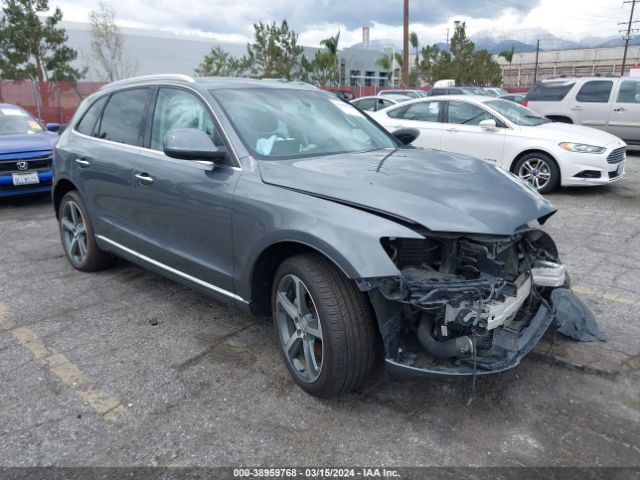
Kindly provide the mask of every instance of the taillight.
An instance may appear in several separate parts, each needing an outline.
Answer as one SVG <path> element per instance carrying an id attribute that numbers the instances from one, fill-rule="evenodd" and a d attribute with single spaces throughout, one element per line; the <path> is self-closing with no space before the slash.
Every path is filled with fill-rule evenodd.
<path id="1" fill-rule="evenodd" d="M 526 100 L 525 99 L 522 103 L 522 104 L 524 107 L 528 107 L 528 101 Z"/>

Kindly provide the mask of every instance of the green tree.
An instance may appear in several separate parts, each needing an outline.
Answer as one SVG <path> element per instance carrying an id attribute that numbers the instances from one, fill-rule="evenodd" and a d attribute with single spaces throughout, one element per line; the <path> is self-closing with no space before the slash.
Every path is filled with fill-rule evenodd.
<path id="1" fill-rule="evenodd" d="M 93 66 L 99 80 L 110 82 L 135 75 L 137 64 L 126 58 L 124 52 L 124 38 L 115 22 L 115 13 L 112 6 L 106 2 L 100 1 L 97 10 L 92 10 L 89 15 L 91 38 L 90 48 L 86 58 L 89 64 Z"/>
<path id="2" fill-rule="evenodd" d="M 502 84 L 502 74 L 500 66 L 493 58 L 490 52 L 486 50 L 474 51 L 472 66 L 472 83 L 479 85 L 485 85 L 498 86 Z"/>
<path id="3" fill-rule="evenodd" d="M 255 42 L 247 45 L 248 55 L 248 60 L 251 66 L 251 75 L 260 78 L 283 78 L 290 80 L 298 78 L 302 75 L 301 66 L 303 48 L 297 44 L 298 36 L 295 32 L 289 29 L 287 22 L 283 20 L 281 24 L 260 22 L 254 25 Z"/>
<path id="4" fill-rule="evenodd" d="M 326 47 L 328 56 L 326 57 L 331 60 L 331 75 L 328 80 L 337 84 L 339 83 L 340 79 L 338 64 L 338 50 L 340 34 L 340 30 L 335 36 L 334 36 L 321 40 L 320 45 Z M 320 60 L 319 61 L 321 65 L 325 63 L 327 59 L 323 58 L 318 59 L 318 55 L 316 52 L 316 59 Z"/>
<path id="5" fill-rule="evenodd" d="M 2 11 L 0 19 L 0 75 L 4 78 L 20 80 L 33 79 L 44 81 L 51 79 L 58 80 L 73 80 L 83 77 L 86 71 L 73 68 L 70 63 L 77 58 L 77 52 L 66 45 L 67 37 L 65 30 L 57 25 L 63 17 L 62 11 L 57 7 L 50 16 L 43 17 L 49 10 L 48 0 L 5 0 L 2 5 Z"/>
<path id="6" fill-rule="evenodd" d="M 512 46 L 510 50 L 504 50 L 499 53 L 498 56 L 501 57 L 505 58 L 506 61 L 511 65 L 515 51 L 515 46 Z"/>
<path id="7" fill-rule="evenodd" d="M 418 36 L 416 32 L 411 32 L 409 38 L 410 45 L 411 45 L 414 50 L 415 56 L 415 67 L 416 73 L 414 74 L 416 81 L 416 86 L 418 78 L 417 73 L 419 69 L 419 53 L 418 55 L 419 47 L 419 41 Z"/>
<path id="8" fill-rule="evenodd" d="M 303 70 L 301 77 L 302 80 L 322 86 L 330 85 L 335 79 L 334 59 L 330 52 L 317 50 L 315 54 L 314 58 L 311 62 L 304 56 L 302 57 L 301 62 Z"/>
<path id="9" fill-rule="evenodd" d="M 248 59 L 244 57 L 237 59 L 221 48 L 221 45 L 216 45 L 203 59 L 201 63 L 195 70 L 195 74 L 199 76 L 241 76 L 245 75 L 248 68 Z"/>
<path id="10" fill-rule="evenodd" d="M 472 78 L 471 69 L 473 61 L 473 54 L 475 50 L 475 44 L 466 35 L 466 22 L 456 23 L 455 31 L 451 39 L 450 45 L 453 70 L 453 77 L 458 85 L 463 85 L 472 83 Z"/>
<path id="11" fill-rule="evenodd" d="M 436 44 L 424 46 L 421 51 L 421 59 L 418 65 L 418 71 L 423 80 L 431 84 L 441 78 L 450 78 L 447 71 L 450 67 L 450 56 L 448 52 L 442 52 Z"/>

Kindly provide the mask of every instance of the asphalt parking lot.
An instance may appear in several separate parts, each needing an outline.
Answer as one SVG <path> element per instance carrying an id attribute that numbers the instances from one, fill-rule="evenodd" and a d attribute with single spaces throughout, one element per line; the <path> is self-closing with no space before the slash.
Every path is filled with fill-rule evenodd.
<path id="1" fill-rule="evenodd" d="M 274 343 L 270 320 L 243 315 L 182 286 L 121 260 L 112 270 L 94 274 L 78 273 L 64 258 L 48 196 L 0 201 L 0 466 L 225 466 L 236 465 L 539 466 L 640 466 L 640 291 L 637 284 L 640 261 L 640 155 L 628 158 L 626 178 L 608 187 L 562 190 L 548 196 L 560 210 L 545 227 L 556 239 L 577 293 L 586 301 L 611 339 L 606 343 L 581 344 L 550 334 L 516 370 L 479 380 L 477 398 L 469 406 L 470 380 L 401 380 L 377 373 L 361 391 L 333 401 L 321 401 L 304 394 L 289 377 Z"/>

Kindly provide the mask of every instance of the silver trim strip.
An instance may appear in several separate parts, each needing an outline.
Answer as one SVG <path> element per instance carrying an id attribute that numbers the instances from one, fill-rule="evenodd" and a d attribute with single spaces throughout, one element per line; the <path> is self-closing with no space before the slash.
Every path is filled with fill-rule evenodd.
<path id="1" fill-rule="evenodd" d="M 173 268 L 139 253 L 112 240 L 101 235 L 96 235 L 96 238 L 104 241 L 112 246 L 132 255 L 141 260 L 163 269 L 167 271 L 208 289 L 214 292 L 231 298 L 242 303 L 248 304 L 250 303 L 241 297 L 233 293 L 209 283 Z"/>

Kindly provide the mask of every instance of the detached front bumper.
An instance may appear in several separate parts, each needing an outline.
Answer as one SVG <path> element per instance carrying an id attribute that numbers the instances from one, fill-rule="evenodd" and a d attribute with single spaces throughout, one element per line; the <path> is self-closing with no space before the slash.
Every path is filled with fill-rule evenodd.
<path id="1" fill-rule="evenodd" d="M 472 355 L 458 361 L 457 365 L 427 366 L 418 366 L 388 358 L 385 361 L 386 370 L 391 374 L 406 376 L 424 377 L 447 376 L 454 377 L 475 375 L 484 375 L 502 372 L 516 367 L 525 356 L 535 347 L 554 320 L 554 314 L 542 304 L 527 327 L 518 332 L 507 329 L 496 330 L 497 337 L 494 341 L 495 356 L 491 357 L 490 361 L 485 358 L 481 360 L 476 358 L 476 365 L 474 369 L 474 360 Z"/>

